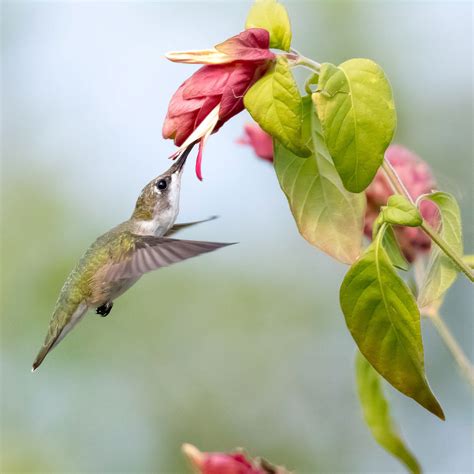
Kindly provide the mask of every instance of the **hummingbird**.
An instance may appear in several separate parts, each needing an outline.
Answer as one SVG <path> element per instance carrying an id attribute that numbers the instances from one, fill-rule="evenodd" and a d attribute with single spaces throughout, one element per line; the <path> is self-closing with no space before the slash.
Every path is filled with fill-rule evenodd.
<path id="1" fill-rule="evenodd" d="M 69 333 L 84 316 L 88 310 L 95 310 L 98 315 L 105 317 L 110 313 L 115 300 L 133 285 L 146 273 L 233 244 L 224 243 L 174 239 L 169 236 L 182 229 L 214 218 L 189 223 L 175 224 L 179 209 L 181 179 L 184 165 L 193 145 L 189 145 L 168 170 L 151 181 L 144 187 L 138 198 L 132 215 L 129 219 L 97 238 L 87 250 L 67 278 L 61 290 L 51 318 L 45 340 L 32 366 L 32 371 L 36 370 L 50 351 Z"/>

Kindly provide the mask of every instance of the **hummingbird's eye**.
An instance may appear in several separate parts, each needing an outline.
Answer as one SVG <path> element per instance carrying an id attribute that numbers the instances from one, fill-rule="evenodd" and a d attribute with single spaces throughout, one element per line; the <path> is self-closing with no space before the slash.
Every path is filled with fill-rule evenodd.
<path id="1" fill-rule="evenodd" d="M 167 181 L 165 179 L 161 179 L 156 183 L 156 187 L 160 190 L 165 190 L 167 187 Z"/>

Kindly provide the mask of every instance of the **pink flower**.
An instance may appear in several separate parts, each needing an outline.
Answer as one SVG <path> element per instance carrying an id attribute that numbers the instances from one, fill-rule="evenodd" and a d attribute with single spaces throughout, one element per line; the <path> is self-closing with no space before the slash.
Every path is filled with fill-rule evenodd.
<path id="1" fill-rule="evenodd" d="M 244 136 L 240 138 L 237 142 L 244 145 L 248 145 L 252 147 L 256 155 L 261 158 L 268 161 L 273 162 L 273 141 L 271 136 L 263 130 L 255 123 L 251 123 L 244 126 Z"/>
<path id="2" fill-rule="evenodd" d="M 415 153 L 400 145 L 391 145 L 386 151 L 385 156 L 398 174 L 413 199 L 430 192 L 436 187 L 436 182 L 428 165 L 419 157 Z M 380 169 L 373 181 L 366 190 L 367 206 L 364 233 L 371 238 L 373 224 L 378 215 L 381 206 L 386 204 L 389 197 L 393 192 L 387 179 Z M 398 227 L 394 229 L 402 251 L 409 262 L 413 262 L 419 254 L 429 251 L 432 242 L 421 229 L 409 227 Z M 435 227 L 438 223 L 439 217 L 436 205 L 430 201 L 422 201 L 420 210 L 423 217 L 429 224 Z"/>
<path id="3" fill-rule="evenodd" d="M 196 473 L 201 474 L 291 474 L 283 467 L 273 465 L 262 458 L 251 458 L 239 451 L 231 453 L 207 452 L 201 452 L 194 446 L 189 444 L 185 444 L 181 447 L 183 452 L 191 463 Z"/>
<path id="4" fill-rule="evenodd" d="M 227 453 L 200 452 L 197 448 L 189 444 L 184 444 L 182 450 L 191 462 L 197 473 L 204 474 L 267 474 L 267 471 L 247 459 L 241 452 Z"/>
<path id="5" fill-rule="evenodd" d="M 199 142 L 199 149 L 196 164 L 196 175 L 202 180 L 201 167 L 202 154 L 205 143 L 210 135 L 215 132 L 229 119 L 244 109 L 243 98 L 248 89 L 265 74 L 276 56 L 269 49 L 269 32 L 263 29 L 255 28 L 244 31 L 209 50 L 167 53 L 167 58 L 175 62 L 207 64 L 196 72 L 180 86 L 171 99 L 163 126 L 163 137 L 174 139 L 175 144 L 180 147 L 172 157 L 178 156 L 180 152 L 193 143 Z"/>

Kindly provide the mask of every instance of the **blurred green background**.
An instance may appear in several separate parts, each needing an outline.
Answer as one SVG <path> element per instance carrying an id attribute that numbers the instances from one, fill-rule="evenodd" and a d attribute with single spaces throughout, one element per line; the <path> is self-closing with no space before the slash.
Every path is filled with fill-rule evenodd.
<path id="1" fill-rule="evenodd" d="M 161 139 L 161 127 L 170 95 L 194 67 L 166 63 L 164 51 L 209 47 L 242 30 L 250 2 L 189 3 L 43 2 L 2 2 L 2 67 L 1 438 L 1 472 L 186 472 L 179 445 L 189 441 L 204 450 L 227 450 L 240 445 L 302 474 L 320 472 L 402 472 L 401 466 L 374 443 L 361 419 L 353 383 L 354 344 L 348 334 L 338 304 L 338 288 L 346 269 L 300 239 L 270 165 L 254 158 L 250 150 L 234 143 L 249 117 L 242 113 L 210 140 L 203 162 L 204 183 L 196 181 L 191 165 L 185 174 L 180 219 L 184 221 L 219 214 L 221 219 L 183 232 L 183 238 L 238 241 L 239 245 L 148 275 L 117 301 L 110 316 L 104 319 L 91 313 L 46 360 L 35 374 L 30 373 L 31 362 L 43 339 L 57 294 L 71 267 L 94 238 L 130 215 L 141 187 L 167 167 L 172 144 Z M 467 250 L 472 252 L 472 158 L 473 102 L 472 3 L 440 2 L 287 2 L 294 32 L 293 46 L 317 60 L 337 63 L 352 57 L 369 57 L 380 63 L 392 81 L 399 119 L 396 141 L 414 149 L 431 164 L 443 189 L 454 193 L 462 205 Z M 472 394 L 430 324 L 423 324 L 428 377 L 444 408 L 448 421 L 440 422 L 410 400 L 389 389 L 395 415 L 406 438 L 427 472 L 472 472 Z M 447 322 L 472 360 L 473 356 L 472 292 L 461 277 L 449 294 L 443 311 Z"/>

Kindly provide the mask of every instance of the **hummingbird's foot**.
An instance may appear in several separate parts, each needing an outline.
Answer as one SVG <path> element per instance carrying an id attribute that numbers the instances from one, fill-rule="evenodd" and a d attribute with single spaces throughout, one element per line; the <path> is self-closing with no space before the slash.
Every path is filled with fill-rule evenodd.
<path id="1" fill-rule="evenodd" d="M 103 305 L 99 307 L 96 309 L 96 313 L 103 317 L 107 316 L 110 312 L 111 311 L 113 306 L 113 302 L 108 302 Z"/>

